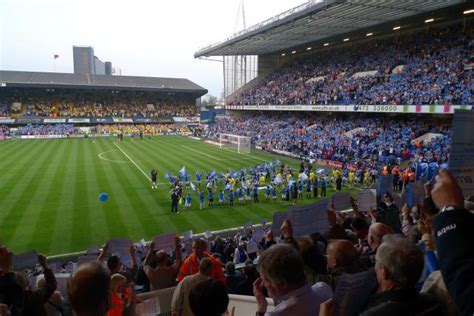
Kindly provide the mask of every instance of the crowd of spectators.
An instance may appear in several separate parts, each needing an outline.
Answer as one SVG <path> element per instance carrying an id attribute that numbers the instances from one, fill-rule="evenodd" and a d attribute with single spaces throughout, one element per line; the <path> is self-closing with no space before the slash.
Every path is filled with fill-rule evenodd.
<path id="1" fill-rule="evenodd" d="M 145 291 L 157 290 L 176 286 L 171 303 L 172 315 L 233 315 L 234 311 L 228 312 L 229 293 L 255 296 L 257 315 L 470 315 L 474 312 L 472 276 L 474 272 L 474 246 L 469 242 L 470 230 L 474 224 L 474 214 L 465 207 L 471 207 L 453 176 L 443 169 L 437 176 L 434 186 L 428 182 L 425 186 L 426 195 L 423 203 L 411 209 L 405 206 L 399 211 L 388 193 L 376 208 L 365 212 L 359 211 L 357 201 L 352 199 L 353 213 L 344 213 L 329 207 L 327 214 L 328 229 L 308 236 L 294 236 L 292 222 L 287 218 L 279 228 L 280 236 L 273 236 L 271 228 L 263 224 L 264 235 L 248 227 L 233 237 L 223 238 L 216 236 L 208 240 L 199 238 L 185 240 L 177 237 L 171 251 L 156 248 L 153 242 L 147 246 L 131 246 L 129 250 L 130 260 L 110 253 L 106 244 L 94 262 L 84 263 L 75 270 L 68 281 L 67 296 L 57 293 L 54 272 L 43 255 L 38 256 L 38 272 L 45 274 L 37 279 L 36 288 L 29 284 L 27 276 L 22 272 L 13 272 L 13 255 L 4 245 L 0 249 L 0 291 L 2 315 L 55 315 L 52 311 L 67 315 L 118 315 L 133 315 L 138 301 L 134 284 L 143 286 Z M 254 257 L 246 249 L 256 242 L 259 246 Z M 267 298 L 274 300 L 275 307 L 269 310 Z M 234 262 L 243 262 L 243 268 L 237 270 Z M 393 221 L 394 217 L 403 223 L 403 229 Z"/>
<path id="2" fill-rule="evenodd" d="M 443 104 L 474 105 L 474 100 L 470 67 L 465 67 L 471 63 L 473 43 L 468 34 L 462 31 L 462 26 L 451 26 L 453 27 L 397 36 L 387 39 L 375 39 L 353 44 L 353 47 L 329 48 L 306 57 L 297 58 L 285 64 L 281 68 L 270 74 L 261 82 L 234 98 L 229 100 L 227 104 L 250 105 L 336 104 L 365 104 L 370 105 L 393 104 L 413 105 L 424 104 Z"/>
<path id="3" fill-rule="evenodd" d="M 317 114 L 269 114 L 254 116 L 230 117 L 219 119 L 204 132 L 204 136 L 212 139 L 219 140 L 219 134 L 236 134 L 251 137 L 253 142 L 265 150 L 272 151 L 276 150 L 288 152 L 301 157 L 309 157 L 317 159 L 330 160 L 346 163 L 367 164 L 371 162 L 386 163 L 397 163 L 411 159 L 433 161 L 443 163 L 447 161 L 450 143 L 451 125 L 450 121 L 442 119 L 432 120 L 426 120 L 404 116 L 397 117 L 361 115 L 346 115 L 342 114 L 321 116 Z M 430 140 L 414 141 L 419 137 L 428 133 L 436 133 L 441 135 Z"/>
<path id="4" fill-rule="evenodd" d="M 197 116 L 197 110 L 195 106 L 183 105 L 155 104 L 140 104 L 116 102 L 93 104 L 70 103 L 53 105 L 50 103 L 38 103 L 28 104 L 25 109 L 18 109 L 12 110 L 12 116 L 33 117 L 121 117 L 125 118 L 144 117 L 148 118 L 182 116 Z"/>
<path id="5" fill-rule="evenodd" d="M 34 94 L 30 96 L 26 96 L 22 94 L 11 96 L 6 100 L 1 100 L 0 116 L 17 118 L 22 117 L 94 117 L 100 118 L 107 117 L 140 118 L 148 118 L 171 117 L 175 116 L 184 117 L 196 116 L 198 112 L 196 107 L 191 101 L 178 97 L 162 99 L 158 98 L 147 98 L 138 96 L 108 95 L 101 96 L 99 93 L 90 95 L 44 94 Z"/>
<path id="6" fill-rule="evenodd" d="M 10 136 L 31 135 L 63 135 L 78 134 L 81 132 L 72 124 L 66 124 L 44 125 L 28 124 L 26 125 L 17 127 L 9 131 Z"/>
<path id="7" fill-rule="evenodd" d="M 117 134 L 122 133 L 126 135 L 138 135 L 142 133 L 146 135 L 178 134 L 184 134 L 190 131 L 187 125 L 167 124 L 146 124 L 148 125 L 140 124 L 116 124 L 112 125 L 97 125 L 95 128 L 95 132 L 97 135 L 112 134 Z"/>
<path id="8" fill-rule="evenodd" d="M 80 135 L 85 136 L 112 136 L 120 134 L 136 137 L 140 135 L 144 136 L 161 135 L 183 135 L 191 132 L 187 125 L 169 124 L 120 124 L 100 125 L 89 127 L 90 128 L 79 127 L 72 124 L 31 124 L 15 127 L 10 127 L 4 126 L 0 127 L 0 135 L 3 135 L 13 137 L 29 135 L 40 136 L 53 136 L 57 135 L 66 136 L 76 136 Z"/>

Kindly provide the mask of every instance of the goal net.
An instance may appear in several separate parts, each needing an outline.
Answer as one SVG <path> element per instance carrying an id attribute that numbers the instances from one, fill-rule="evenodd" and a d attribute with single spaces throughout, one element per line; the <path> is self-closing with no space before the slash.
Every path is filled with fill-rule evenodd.
<path id="1" fill-rule="evenodd" d="M 220 134 L 219 140 L 219 144 L 220 148 L 229 148 L 234 149 L 239 153 L 251 153 L 251 138 L 246 136 L 242 136 L 229 134 Z"/>

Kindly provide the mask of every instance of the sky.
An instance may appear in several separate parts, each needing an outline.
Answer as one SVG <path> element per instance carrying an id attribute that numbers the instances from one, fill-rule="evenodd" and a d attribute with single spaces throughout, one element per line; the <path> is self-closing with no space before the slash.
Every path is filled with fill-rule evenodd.
<path id="1" fill-rule="evenodd" d="M 94 46 L 95 55 L 103 61 L 111 61 L 114 67 L 120 67 L 123 75 L 186 78 L 208 89 L 210 94 L 220 97 L 223 89 L 222 63 L 194 59 L 194 54 L 198 49 L 223 40 L 242 28 L 242 22 L 236 24 L 241 0 L 203 0 L 199 1 L 183 0 L 136 0 L 130 1 L 112 0 L 0 0 L 0 70 L 60 72 L 73 73 L 72 45 Z M 305 0 L 248 0 L 244 3 L 247 28 L 280 13 L 306 2 Z M 57 54 L 61 57 L 54 61 L 53 54 Z"/>

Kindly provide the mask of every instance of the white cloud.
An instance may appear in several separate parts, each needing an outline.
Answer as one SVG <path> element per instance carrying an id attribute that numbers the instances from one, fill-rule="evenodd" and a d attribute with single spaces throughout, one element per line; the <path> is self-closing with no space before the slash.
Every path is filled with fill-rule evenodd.
<path id="1" fill-rule="evenodd" d="M 234 32 L 239 4 L 239 0 L 172 1 L 146 0 L 124 1 L 76 0 L 60 1 L 56 0 L 1 0 L 0 5 L 0 69 L 28 71 L 53 71 L 53 54 L 59 54 L 60 58 L 56 60 L 56 72 L 73 72 L 72 45 L 90 45 L 94 47 L 96 55 L 103 61 L 112 61 L 114 66 L 121 67 L 123 75 L 130 75 L 187 78 L 206 88 L 213 94 L 219 96 L 222 89 L 222 63 L 197 60 L 192 56 L 198 49 L 231 36 Z M 305 2 L 304 0 L 255 0 L 245 2 L 247 27 Z"/>

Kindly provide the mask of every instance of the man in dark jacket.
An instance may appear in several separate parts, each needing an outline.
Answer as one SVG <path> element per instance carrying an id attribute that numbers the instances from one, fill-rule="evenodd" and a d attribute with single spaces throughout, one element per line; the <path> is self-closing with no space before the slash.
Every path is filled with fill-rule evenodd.
<path id="1" fill-rule="evenodd" d="M 12 268 L 13 264 L 13 254 L 5 247 L 0 247 L 0 297 L 1 303 L 6 304 L 10 311 L 12 316 L 19 315 L 23 307 L 24 296 L 24 292 L 21 286 L 17 282 Z"/>
<path id="2" fill-rule="evenodd" d="M 335 239 L 330 242 L 327 247 L 327 259 L 328 273 L 324 274 L 319 274 L 316 281 L 321 281 L 327 283 L 334 291 L 338 280 L 343 273 L 352 274 L 368 270 L 359 260 L 359 256 L 353 244 L 347 240 Z"/>
<path id="3" fill-rule="evenodd" d="M 364 311 L 361 315 L 365 316 L 380 315 L 388 316 L 393 315 L 445 315 L 445 306 L 434 297 L 428 294 L 421 294 L 416 291 L 415 286 L 419 279 L 424 267 L 424 259 L 422 251 L 407 239 L 398 235 L 388 235 L 384 237 L 382 245 L 377 249 L 375 269 L 379 286 L 378 291 L 370 297 L 369 301 Z"/>
<path id="4" fill-rule="evenodd" d="M 171 209 L 171 213 L 177 214 L 179 213 L 178 209 L 178 205 L 179 197 L 178 188 L 176 188 L 172 191 L 171 198 L 172 204 Z"/>
<path id="5" fill-rule="evenodd" d="M 472 241 L 472 230 L 474 226 L 474 215 L 464 208 L 464 195 L 455 178 L 446 170 L 441 170 L 437 176 L 435 185 L 432 191 L 432 198 L 436 206 L 440 210 L 440 214 L 435 217 L 433 225 L 436 245 L 438 250 L 438 255 L 441 273 L 449 294 L 455 303 L 461 315 L 474 315 L 474 244 Z"/>
<path id="6" fill-rule="evenodd" d="M 384 198 L 384 203 L 382 203 L 382 207 L 377 211 L 376 220 L 378 222 L 384 223 L 392 228 L 394 232 L 399 233 L 401 232 L 401 228 L 400 213 L 398 207 L 394 203 L 392 195 L 389 193 L 387 193 Z"/>
<path id="7" fill-rule="evenodd" d="M 36 315 L 40 316 L 42 315 L 46 316 L 47 314 L 44 304 L 48 301 L 55 291 L 57 284 L 54 273 L 48 266 L 46 257 L 42 255 L 38 255 L 38 262 L 42 267 L 44 272 L 45 282 L 43 285 L 35 290 L 31 290 L 29 286 L 28 278 L 24 273 L 20 272 L 16 272 L 17 282 L 22 286 L 25 291 L 24 308 L 21 315 Z"/>
<path id="8" fill-rule="evenodd" d="M 240 283 L 244 281 L 244 277 L 243 276 L 240 272 L 235 270 L 235 266 L 233 262 L 227 262 L 226 266 L 225 267 L 226 287 L 229 294 L 234 294 L 237 292 L 237 288 Z"/>

